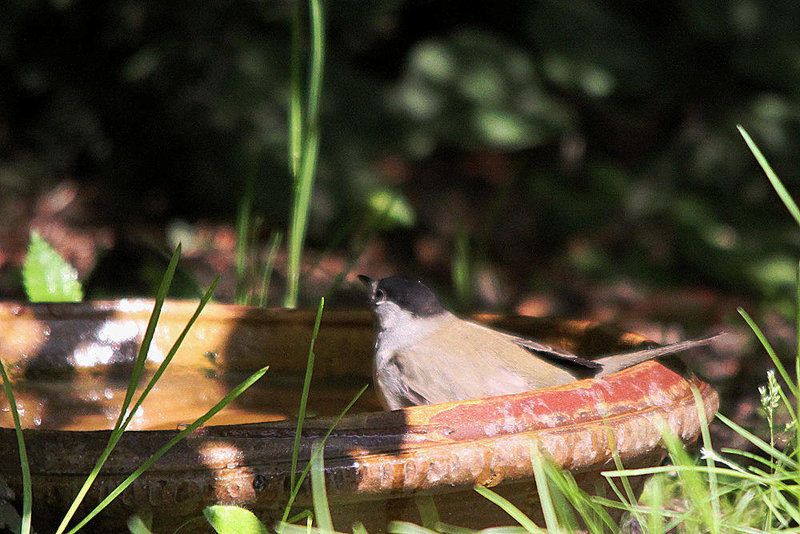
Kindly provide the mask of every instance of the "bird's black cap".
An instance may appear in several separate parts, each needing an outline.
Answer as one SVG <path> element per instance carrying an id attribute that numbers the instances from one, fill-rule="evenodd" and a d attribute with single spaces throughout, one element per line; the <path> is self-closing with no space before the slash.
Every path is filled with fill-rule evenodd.
<path id="1" fill-rule="evenodd" d="M 363 275 L 357 277 L 371 290 L 370 299 L 373 305 L 378 305 L 385 300 L 393 302 L 403 309 L 417 316 L 428 317 L 442 313 L 446 311 L 434 293 L 421 282 L 401 277 L 389 277 L 375 281 Z"/>

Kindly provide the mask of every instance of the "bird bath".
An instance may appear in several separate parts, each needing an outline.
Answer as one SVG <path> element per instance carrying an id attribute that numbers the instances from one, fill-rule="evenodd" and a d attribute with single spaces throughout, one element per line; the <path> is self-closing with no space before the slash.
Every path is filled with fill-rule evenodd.
<path id="1" fill-rule="evenodd" d="M 718 408 L 718 396 L 709 385 L 655 362 L 647 362 L 608 377 L 533 392 L 383 412 L 371 387 L 334 429 L 325 447 L 325 476 L 334 524 L 343 531 L 359 520 L 371 531 L 381 531 L 392 518 L 420 522 L 416 496 L 431 495 L 443 522 L 476 528 L 514 523 L 510 516 L 472 490 L 475 484 L 490 486 L 535 519 L 540 516 L 529 451 L 533 438 L 558 463 L 571 471 L 581 487 L 592 491 L 602 483 L 601 471 L 613 468 L 612 443 L 626 467 L 657 465 L 665 456 L 658 424 L 663 420 L 685 444 L 696 440 L 701 428 L 691 386 L 698 389 L 708 420 Z M 85 505 L 93 507 L 154 452 L 255 370 L 269 364 L 267 375 L 231 405 L 165 455 L 87 527 L 90 532 L 122 531 L 130 514 L 150 509 L 155 532 L 171 531 L 212 503 L 239 504 L 252 510 L 269 526 L 279 519 L 288 496 L 295 421 L 315 313 L 214 304 L 206 308 L 104 468 L 87 497 Z M 0 303 L 0 354 L 11 376 L 25 431 L 33 483 L 34 526 L 41 532 L 53 530 L 105 446 L 123 400 L 130 370 L 153 307 L 153 301 L 132 299 L 74 304 L 36 304 Z M 328 431 L 336 415 L 370 379 L 374 321 L 368 312 L 325 311 L 315 348 L 316 360 L 306 422 L 300 449 L 300 469 L 305 466 L 313 444 Z M 589 355 L 630 349 L 647 340 L 643 337 L 588 322 L 546 320 L 521 317 L 477 316 L 477 320 Z M 166 302 L 149 355 L 148 371 L 152 373 L 195 310 L 195 303 Z M 15 433 L 5 397 L 0 400 L 0 476 L 20 498 L 21 480 Z M 306 481 L 295 502 L 298 510 L 311 506 L 310 484 Z"/>

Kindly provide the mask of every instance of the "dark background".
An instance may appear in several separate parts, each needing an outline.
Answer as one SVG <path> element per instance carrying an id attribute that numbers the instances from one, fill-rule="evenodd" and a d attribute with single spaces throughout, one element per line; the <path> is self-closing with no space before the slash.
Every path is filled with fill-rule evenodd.
<path id="1" fill-rule="evenodd" d="M 755 316 L 781 349 L 791 347 L 794 284 L 800 233 L 737 132 L 737 123 L 747 128 L 792 193 L 798 193 L 800 130 L 800 4 L 794 1 L 595 2 L 557 1 L 464 4 L 399 0 L 328 3 L 321 153 L 309 228 L 302 302 L 312 307 L 343 270 L 349 273 L 330 306 L 365 306 L 353 280 L 358 271 L 377 277 L 397 273 L 422 277 L 454 308 L 609 320 L 662 341 L 730 329 L 735 341 L 701 369 L 724 392 L 752 395 L 741 416 L 755 413 L 755 384 L 763 382 L 766 363 L 735 309 L 742 305 Z M 248 178 L 254 180 L 254 262 L 265 254 L 264 244 L 273 231 L 286 231 L 291 198 L 286 135 L 292 2 L 226 1 L 212 2 L 5 0 L 0 15 L 0 299 L 24 299 L 19 272 L 30 228 L 35 228 L 78 268 L 89 298 L 150 294 L 163 269 L 165 254 L 179 241 L 183 242 L 185 282 L 176 295 L 190 297 L 219 272 L 223 277 L 217 300 L 233 300 L 235 220 Z M 286 263 L 279 253 L 269 305 L 279 305 Z M 467 267 L 466 283 L 457 290 L 452 273 L 457 262 Z M 386 198 L 395 199 L 388 216 L 380 218 Z"/>

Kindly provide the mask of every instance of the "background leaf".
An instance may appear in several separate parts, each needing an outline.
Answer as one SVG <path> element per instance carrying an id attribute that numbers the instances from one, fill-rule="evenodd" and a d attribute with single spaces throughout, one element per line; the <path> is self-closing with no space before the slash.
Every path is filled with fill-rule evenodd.
<path id="1" fill-rule="evenodd" d="M 31 231 L 27 255 L 22 268 L 23 281 L 28 299 L 32 302 L 80 302 L 83 297 L 82 287 L 76 270 L 65 260 L 35 231 Z"/>
<path id="2" fill-rule="evenodd" d="M 266 534 L 268 531 L 252 512 L 241 507 L 220 505 L 214 505 L 204 509 L 203 514 L 209 523 L 218 534 Z"/>

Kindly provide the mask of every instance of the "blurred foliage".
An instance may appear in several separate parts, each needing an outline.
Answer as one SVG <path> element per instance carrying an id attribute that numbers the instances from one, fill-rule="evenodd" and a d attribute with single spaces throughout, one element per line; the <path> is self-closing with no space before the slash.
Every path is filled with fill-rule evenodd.
<path id="1" fill-rule="evenodd" d="M 405 143 L 407 151 L 417 157 L 428 156 L 440 143 L 504 150 L 527 148 L 557 139 L 559 134 L 573 127 L 573 122 L 568 108 L 546 90 L 539 78 L 533 58 L 525 50 L 506 41 L 501 34 L 483 30 L 461 29 L 445 37 L 422 41 L 410 50 L 405 73 L 396 90 L 396 106 L 408 120 L 412 128 Z"/>
<path id="2" fill-rule="evenodd" d="M 22 269 L 23 281 L 28 299 L 32 302 L 80 302 L 83 297 L 83 290 L 76 270 L 65 260 L 36 232 L 31 231 L 27 255 Z"/>
<path id="3" fill-rule="evenodd" d="M 472 6 L 405 0 L 370 3 L 344 2 L 329 10 L 326 75 L 322 105 L 322 146 L 308 238 L 319 247 L 366 212 L 390 210 L 381 230 L 387 235 L 395 261 L 417 271 L 414 247 L 404 244 L 420 236 L 438 235 L 451 247 L 474 235 L 475 253 L 527 287 L 551 283 L 559 272 L 577 273 L 589 280 L 631 278 L 657 284 L 712 285 L 782 299 L 800 248 L 800 239 L 734 127 L 744 123 L 796 198 L 800 165 L 800 35 L 796 30 L 800 4 L 789 0 L 737 0 L 651 3 L 548 0 Z M 254 203 L 267 231 L 286 228 L 290 191 L 286 146 L 290 3 L 241 0 L 198 5 L 194 2 L 6 0 L 0 12 L 0 185 L 6 193 L 36 191 L 57 176 L 69 176 L 98 191 L 95 217 L 102 221 L 162 221 L 205 218 L 233 221 L 248 172 L 257 175 Z M 441 278 L 450 276 L 450 261 L 425 267 Z"/>

